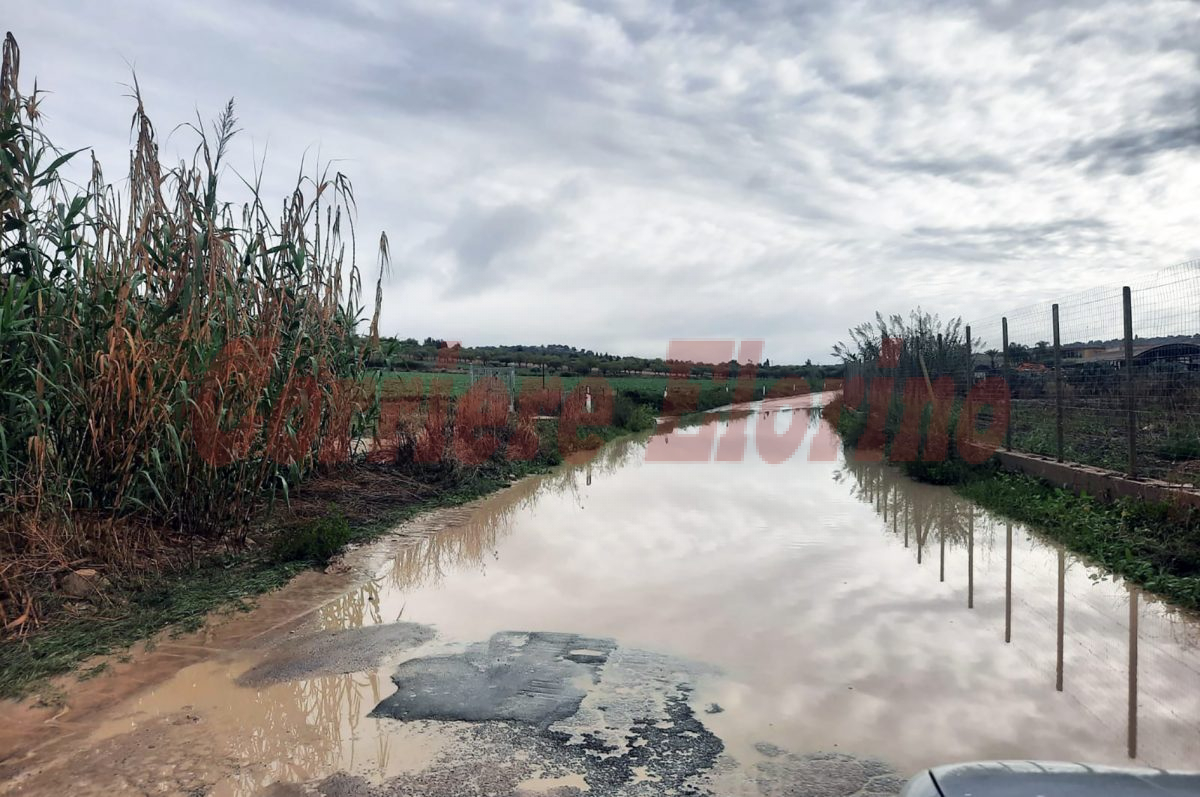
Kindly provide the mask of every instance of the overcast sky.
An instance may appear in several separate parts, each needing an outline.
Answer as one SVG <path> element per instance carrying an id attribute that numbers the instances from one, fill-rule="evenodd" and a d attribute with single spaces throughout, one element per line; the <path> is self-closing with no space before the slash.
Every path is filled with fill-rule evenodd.
<path id="1" fill-rule="evenodd" d="M 22 75 L 53 92 L 43 104 L 49 131 L 60 147 L 94 146 L 111 180 L 125 168 L 131 103 L 124 95 L 134 66 L 152 117 L 163 134 L 199 113 L 209 119 L 233 95 L 243 129 L 232 162 L 247 172 L 266 147 L 268 188 L 281 197 L 305 152 L 336 161 L 357 188 L 360 254 L 387 230 L 396 264 L 385 298 L 383 334 L 456 339 L 468 344 L 557 342 L 616 353 L 664 356 L 669 338 L 761 338 L 772 361 L 827 360 L 832 343 L 875 311 L 906 312 L 915 305 L 969 320 L 1080 288 L 1125 282 L 1200 254 L 1200 4 L 1191 0 L 1144 2 L 741 0 L 397 0 L 393 2 L 41 2 L 8 4 L 4 17 L 22 46 Z M 195 141 L 178 130 L 163 152 L 189 152 Z"/>

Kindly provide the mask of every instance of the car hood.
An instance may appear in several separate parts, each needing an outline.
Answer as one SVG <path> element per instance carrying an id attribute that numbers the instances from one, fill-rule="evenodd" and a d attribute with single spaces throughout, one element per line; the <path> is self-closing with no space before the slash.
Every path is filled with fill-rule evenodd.
<path id="1" fill-rule="evenodd" d="M 1153 769 L 1131 769 L 1056 762 L 1038 762 L 997 761 L 953 765 L 934 768 L 929 773 L 941 797 L 1184 797 L 1200 797 L 1200 773 L 1182 773 Z"/>

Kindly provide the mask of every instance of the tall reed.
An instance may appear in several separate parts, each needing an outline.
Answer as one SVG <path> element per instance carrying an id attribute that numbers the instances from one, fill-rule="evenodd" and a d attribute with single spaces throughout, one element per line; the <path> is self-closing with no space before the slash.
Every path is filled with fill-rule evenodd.
<path id="1" fill-rule="evenodd" d="M 120 191 L 107 181 L 93 155 L 87 184 L 75 187 L 59 171 L 86 154 L 59 152 L 42 129 L 41 91 L 21 92 L 19 47 L 10 33 L 4 41 L 0 94 L 0 625 L 10 625 L 28 597 L 28 577 L 91 561 L 130 566 L 171 536 L 242 533 L 269 493 L 287 490 L 320 465 L 318 451 L 344 451 L 348 437 L 373 422 L 375 388 L 365 383 L 364 346 L 355 329 L 362 315 L 362 284 L 354 249 L 354 193 L 341 173 L 301 177 L 279 207 L 270 209 L 260 192 L 260 175 L 247 182 L 250 200 L 237 206 L 220 198 L 219 182 L 237 126 L 232 100 L 211 125 L 188 125 L 198 142 L 192 159 L 169 166 L 161 161 L 154 129 L 135 84 L 128 185 Z M 371 333 L 378 334 L 379 284 Z"/>

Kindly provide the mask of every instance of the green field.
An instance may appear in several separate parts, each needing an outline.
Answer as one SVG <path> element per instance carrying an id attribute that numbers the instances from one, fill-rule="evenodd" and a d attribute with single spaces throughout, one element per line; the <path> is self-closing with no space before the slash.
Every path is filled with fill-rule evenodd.
<path id="1" fill-rule="evenodd" d="M 656 395 L 661 398 L 670 381 L 669 377 L 649 376 L 595 377 L 589 379 L 602 379 L 618 393 L 636 392 L 648 397 Z M 443 373 L 419 371 L 397 372 L 383 372 L 385 396 L 391 393 L 388 383 L 401 378 L 421 378 L 428 390 L 434 380 L 448 380 L 451 384 L 453 395 L 458 396 L 466 392 L 470 383 L 469 373 Z M 799 378 L 756 379 L 755 397 L 761 396 L 765 388 L 769 392 L 776 382 L 795 386 L 796 393 L 804 392 L 804 380 Z M 566 392 L 572 390 L 584 377 L 574 376 L 546 377 L 547 387 L 559 381 Z M 729 380 L 696 379 L 687 381 L 700 386 L 702 390 L 731 386 Z M 517 379 L 522 388 L 539 388 L 542 384 L 542 376 L 518 375 Z"/>

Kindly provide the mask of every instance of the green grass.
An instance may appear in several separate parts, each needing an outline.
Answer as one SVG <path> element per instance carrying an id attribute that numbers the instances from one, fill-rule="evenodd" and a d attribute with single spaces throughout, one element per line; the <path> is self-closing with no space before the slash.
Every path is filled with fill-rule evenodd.
<path id="1" fill-rule="evenodd" d="M 616 377 L 588 377 L 602 379 L 618 393 L 635 393 L 650 396 L 657 395 L 660 399 L 671 381 L 668 377 L 648 376 L 620 376 Z M 435 380 L 449 380 L 453 396 L 461 396 L 469 388 L 470 378 L 468 373 L 438 373 L 425 371 L 383 372 L 385 383 L 384 391 L 388 392 L 387 382 L 393 379 L 416 377 L 422 379 L 427 389 L 431 388 Z M 764 387 L 769 391 L 777 384 L 804 383 L 799 379 L 786 378 L 782 379 L 757 379 L 755 383 L 755 396 L 760 397 Z M 546 376 L 547 387 L 558 379 L 566 392 L 572 390 L 585 378 L 575 375 L 558 377 Z M 700 385 L 702 389 L 722 389 L 729 384 L 727 380 L 707 380 L 686 380 L 690 383 Z M 540 376 L 518 375 L 519 387 L 541 388 L 542 380 Z"/>
<path id="2" fill-rule="evenodd" d="M 1173 429 L 1161 438 L 1154 449 L 1156 455 L 1165 460 L 1172 462 L 1195 460 L 1200 460 L 1200 432 L 1193 428 Z"/>
<path id="3" fill-rule="evenodd" d="M 10 638 L 0 643 L 0 698 L 18 698 L 41 687 L 47 678 L 69 671 L 88 658 L 122 649 L 169 626 L 185 631 L 198 629 L 207 613 L 222 606 L 248 607 L 247 599 L 281 586 L 298 573 L 312 565 L 300 561 L 286 562 L 247 555 L 236 555 L 209 559 L 189 570 L 171 575 L 151 575 L 140 586 L 116 590 L 108 596 L 113 604 L 100 607 L 98 614 L 57 621 L 50 627 L 22 640 Z"/>

